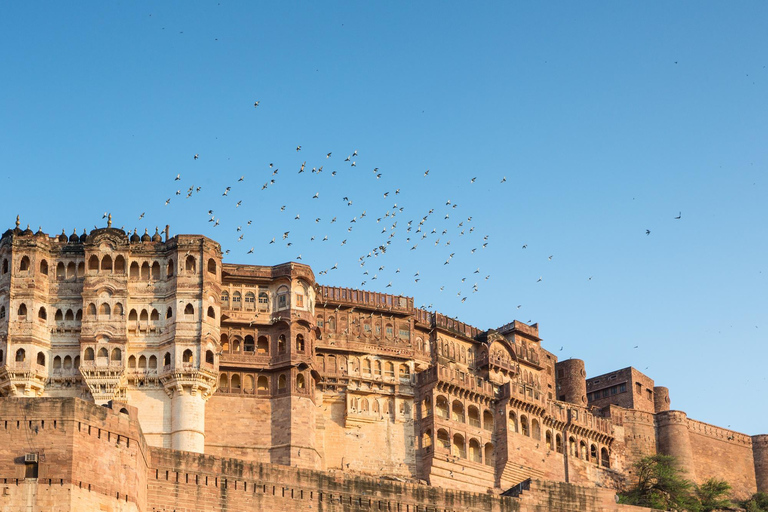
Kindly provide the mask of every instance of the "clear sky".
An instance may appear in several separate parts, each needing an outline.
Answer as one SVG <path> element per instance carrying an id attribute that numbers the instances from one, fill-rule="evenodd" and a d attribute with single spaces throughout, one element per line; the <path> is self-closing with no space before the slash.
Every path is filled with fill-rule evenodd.
<path id="1" fill-rule="evenodd" d="M 115 227 L 204 234 L 222 243 L 226 262 L 270 265 L 297 259 L 312 266 L 319 283 L 408 295 L 421 304 L 481 328 L 496 328 L 513 319 L 539 323 L 543 345 L 561 358 L 584 358 L 589 376 L 633 365 L 670 390 L 673 408 L 687 411 L 690 417 L 751 434 L 768 433 L 768 409 L 765 404 L 768 315 L 767 215 L 768 123 L 768 5 L 764 2 L 222 2 L 0 2 L 0 209 L 7 229 L 16 219 L 52 234 L 105 226 L 104 212 L 112 212 Z"/>

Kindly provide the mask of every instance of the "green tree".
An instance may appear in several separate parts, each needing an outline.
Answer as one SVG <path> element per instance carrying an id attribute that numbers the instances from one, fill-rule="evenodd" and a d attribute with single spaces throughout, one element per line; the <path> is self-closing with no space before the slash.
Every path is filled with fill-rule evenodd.
<path id="1" fill-rule="evenodd" d="M 757 493 L 747 500 L 741 502 L 740 505 L 742 507 L 748 512 L 768 512 L 768 494 L 764 493 Z"/>
<path id="2" fill-rule="evenodd" d="M 729 508 L 734 506 L 726 497 L 731 489 L 731 486 L 725 481 L 714 478 L 710 478 L 700 486 L 696 486 L 696 494 L 700 502 L 702 512 L 711 512 L 717 510 Z"/>
<path id="3" fill-rule="evenodd" d="M 659 454 L 646 457 L 634 464 L 635 471 L 637 476 L 637 484 L 626 492 L 620 495 L 620 503 L 630 504 L 664 510 L 699 512 L 701 504 L 693 493 L 694 485 L 682 476 L 682 472 L 677 466 L 675 457 Z"/>

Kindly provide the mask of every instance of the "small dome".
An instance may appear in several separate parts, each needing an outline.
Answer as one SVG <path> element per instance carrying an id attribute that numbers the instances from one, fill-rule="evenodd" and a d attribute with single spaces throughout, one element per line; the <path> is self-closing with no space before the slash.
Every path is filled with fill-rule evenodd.
<path id="1" fill-rule="evenodd" d="M 23 232 L 23 235 L 32 235 L 34 234 L 32 230 L 28 227 L 30 226 L 28 224 L 27 227 Z"/>
<path id="2" fill-rule="evenodd" d="M 79 242 L 79 238 L 75 229 L 72 234 L 71 236 L 70 234 L 69 240 L 71 243 L 75 243 Z"/>
<path id="3" fill-rule="evenodd" d="M 149 234 L 148 235 L 148 231 L 145 227 L 145 231 L 144 235 L 141 236 L 141 241 L 143 242 L 147 242 L 151 241 L 151 238 Z"/>
<path id="4" fill-rule="evenodd" d="M 135 228 L 134 231 L 132 235 L 130 237 L 130 242 L 135 243 L 141 242 L 140 241 L 141 239 L 137 233 L 137 231 Z"/>
<path id="5" fill-rule="evenodd" d="M 156 226 L 156 231 L 154 235 L 152 237 L 152 241 L 155 242 L 162 242 L 162 238 L 160 234 L 159 233 L 158 229 Z"/>
<path id="6" fill-rule="evenodd" d="M 42 227 L 40 225 L 37 232 L 35 235 L 38 236 L 43 236 L 46 234 L 42 231 Z"/>
<path id="7" fill-rule="evenodd" d="M 84 227 L 83 232 L 80 236 L 80 242 L 84 244 L 87 238 L 87 232 L 85 228 Z"/>
<path id="8" fill-rule="evenodd" d="M 58 241 L 61 242 L 66 243 L 68 240 L 68 238 L 66 234 L 64 229 L 62 229 L 62 233 L 58 236 Z"/>

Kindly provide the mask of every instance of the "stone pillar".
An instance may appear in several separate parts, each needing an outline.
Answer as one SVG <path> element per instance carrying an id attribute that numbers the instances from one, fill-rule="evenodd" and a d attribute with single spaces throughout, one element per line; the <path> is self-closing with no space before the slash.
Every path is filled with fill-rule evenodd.
<path id="1" fill-rule="evenodd" d="M 669 392 L 668 388 L 659 386 L 655 386 L 653 389 L 654 397 L 654 409 L 655 413 L 665 412 L 670 410 L 670 405 Z"/>
<path id="2" fill-rule="evenodd" d="M 205 401 L 216 391 L 217 373 L 205 370 L 189 370 L 171 372 L 160 378 L 165 390 L 171 400 L 171 445 L 173 449 L 193 452 L 204 453 L 205 443 Z"/>
<path id="3" fill-rule="evenodd" d="M 195 452 L 204 453 L 205 439 L 205 400 L 199 393 L 193 394 L 186 390 L 173 394 L 172 401 L 171 438 L 172 449 Z"/>
<path id="4" fill-rule="evenodd" d="M 686 413 L 679 411 L 667 411 L 656 414 L 658 438 L 658 448 L 660 453 L 676 457 L 677 466 L 685 472 L 683 476 L 687 479 L 696 482 L 696 476 L 695 468 L 690 440 Z"/>
<path id="5" fill-rule="evenodd" d="M 768 493 L 768 435 L 764 434 L 752 436 L 752 443 L 755 473 L 757 488 L 758 492 Z"/>
<path id="6" fill-rule="evenodd" d="M 585 365 L 584 361 L 579 359 L 570 359 L 556 363 L 557 379 L 557 399 L 585 407 L 587 406 L 586 378 Z"/>

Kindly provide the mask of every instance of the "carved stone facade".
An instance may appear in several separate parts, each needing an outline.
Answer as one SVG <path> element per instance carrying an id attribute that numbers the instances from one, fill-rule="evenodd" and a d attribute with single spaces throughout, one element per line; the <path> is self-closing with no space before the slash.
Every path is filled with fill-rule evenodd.
<path id="1" fill-rule="evenodd" d="M 762 436 L 751 437 L 691 420 L 682 411 L 669 411 L 669 392 L 632 367 L 587 380 L 583 360 L 560 361 L 542 346 L 537 326 L 514 321 L 497 329 L 482 330 L 443 315 L 415 308 L 410 297 L 318 285 L 310 266 L 297 263 L 265 266 L 224 264 L 218 243 L 198 235 L 131 235 L 109 226 L 89 233 L 53 236 L 17 227 L 0 238 L 0 394 L 6 397 L 78 397 L 97 404 L 120 403 L 135 407 L 144 440 L 151 446 L 307 469 L 386 477 L 475 492 L 508 489 L 530 478 L 611 488 L 622 486 L 638 458 L 658 452 L 674 454 L 693 480 L 716 476 L 728 480 L 740 497 L 768 488 L 768 453 Z M 713 450 L 730 463 L 721 465 L 711 454 Z"/>

